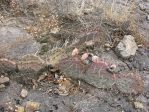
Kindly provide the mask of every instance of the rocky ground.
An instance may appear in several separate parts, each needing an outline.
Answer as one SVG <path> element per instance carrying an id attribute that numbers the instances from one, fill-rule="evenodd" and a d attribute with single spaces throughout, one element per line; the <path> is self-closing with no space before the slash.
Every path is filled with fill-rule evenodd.
<path id="1" fill-rule="evenodd" d="M 8 4 L 11 6 L 5 9 L 5 4 L 2 8 L 0 14 L 0 94 L 0 112 L 80 112 L 149 112 L 149 45 L 148 47 L 149 39 L 149 0 L 139 0 L 135 2 L 135 13 L 131 11 L 131 15 L 135 15 L 135 19 L 131 22 L 132 16 L 127 20 L 121 16 L 114 21 L 110 14 L 105 12 L 105 9 L 98 7 L 98 3 L 94 6 L 92 2 L 83 9 L 80 9 L 82 12 L 76 10 L 78 15 L 72 12 L 73 8 L 75 9 L 74 4 L 69 4 L 72 10 L 66 11 L 70 13 L 63 13 L 68 9 L 62 4 L 57 5 L 56 8 L 52 5 L 56 2 L 51 2 L 51 8 L 56 9 L 55 15 L 49 14 L 48 9 L 41 7 L 44 10 L 36 9 L 44 0 L 35 5 L 34 0 L 28 0 L 25 2 L 30 2 L 30 5 L 22 5 L 21 3 L 17 6 L 17 1 L 13 0 Z M 115 2 L 125 7 L 130 7 L 125 3 L 127 2 Z M 111 4 L 114 6 L 113 2 L 107 0 L 107 2 L 100 2 L 100 4 Z M 106 13 L 109 18 L 105 18 Z M 90 8 L 91 4 L 94 9 Z M 85 7 L 81 1 L 83 7 Z M 110 10 L 112 11 L 113 6 Z"/>

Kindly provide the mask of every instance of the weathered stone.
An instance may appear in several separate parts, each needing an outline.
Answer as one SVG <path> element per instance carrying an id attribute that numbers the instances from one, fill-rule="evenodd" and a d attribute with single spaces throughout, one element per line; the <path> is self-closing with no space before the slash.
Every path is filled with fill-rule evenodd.
<path id="1" fill-rule="evenodd" d="M 120 41 L 115 50 L 118 54 L 119 55 L 124 58 L 129 58 L 127 57 L 134 56 L 136 53 L 136 49 L 137 51 L 138 47 L 135 41 L 133 36 L 129 35 L 125 35 L 123 39 L 123 40 Z"/>
<path id="2" fill-rule="evenodd" d="M 136 55 L 131 62 L 130 62 L 132 66 L 136 69 L 140 70 L 141 71 L 145 71 L 143 70 L 148 71 L 149 71 L 149 59 L 148 55 L 149 55 L 148 51 L 141 49 L 143 50 L 139 49 Z"/>
<path id="3" fill-rule="evenodd" d="M 144 106 L 143 105 L 141 102 L 134 102 L 134 104 L 135 108 L 139 109 L 143 109 Z"/>
<path id="4" fill-rule="evenodd" d="M 15 71 L 16 71 L 17 68 L 15 62 L 7 59 L 5 58 L 1 58 L 0 61 L 0 73 L 7 72 L 11 72 L 11 73 Z"/>
<path id="5" fill-rule="evenodd" d="M 9 23 L 12 25 L 2 26 L 1 25 L 0 32 L 1 32 L 0 35 L 0 56 L 6 57 L 12 59 L 17 59 L 23 56 L 23 55 L 30 54 L 35 54 L 38 50 L 40 47 L 40 45 L 35 41 L 33 37 L 26 32 L 23 28 L 17 27 L 16 28 L 15 23 Z"/>
<path id="6" fill-rule="evenodd" d="M 7 77 L 0 77 L 0 84 L 4 84 L 9 83 L 10 79 Z"/>
<path id="7" fill-rule="evenodd" d="M 143 4 L 139 4 L 139 6 L 140 10 L 144 11 L 145 9 L 145 5 Z"/>
<path id="8" fill-rule="evenodd" d="M 28 93 L 29 92 L 25 89 L 22 89 L 20 96 L 23 98 L 27 97 Z"/>
<path id="9" fill-rule="evenodd" d="M 36 111 L 40 109 L 40 103 L 38 102 L 28 101 L 26 105 L 25 111 L 26 109 L 27 112 L 31 112 Z"/>

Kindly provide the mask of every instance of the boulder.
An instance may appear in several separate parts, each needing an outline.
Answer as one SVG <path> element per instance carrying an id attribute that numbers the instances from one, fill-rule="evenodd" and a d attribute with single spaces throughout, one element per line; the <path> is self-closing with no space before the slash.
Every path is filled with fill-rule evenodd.
<path id="1" fill-rule="evenodd" d="M 133 36 L 129 35 L 125 35 L 123 39 L 119 42 L 115 50 L 117 53 L 119 55 L 123 58 L 129 58 L 130 56 L 134 56 L 135 55 L 138 48 L 138 47 Z"/>

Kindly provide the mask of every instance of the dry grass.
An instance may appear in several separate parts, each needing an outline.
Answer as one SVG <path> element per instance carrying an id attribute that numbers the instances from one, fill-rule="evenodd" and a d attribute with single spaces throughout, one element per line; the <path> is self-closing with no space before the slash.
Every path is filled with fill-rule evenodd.
<path id="1" fill-rule="evenodd" d="M 134 10 L 135 6 L 135 2 L 131 3 L 126 0 L 125 1 L 121 0 L 119 0 L 119 2 L 122 4 L 115 3 L 118 2 L 117 0 L 112 0 L 112 3 L 110 4 L 103 4 L 103 10 L 105 18 L 111 19 L 112 21 L 121 22 L 129 21 L 133 16 L 133 14 L 132 14 Z"/>
<path id="2" fill-rule="evenodd" d="M 103 1 L 103 0 L 101 1 L 99 0 L 101 4 L 96 5 L 97 8 L 98 6 L 98 8 L 103 10 L 101 21 L 101 22 L 105 20 L 105 19 L 110 23 L 114 23 L 114 25 L 118 28 L 122 30 L 124 30 L 123 28 L 125 27 L 126 30 L 130 30 L 131 31 L 131 35 L 134 36 L 137 43 L 139 45 L 144 43 L 144 38 L 141 34 L 140 35 L 138 30 L 139 30 L 137 22 L 138 21 L 136 17 L 136 12 L 137 14 L 136 10 L 137 6 L 136 1 L 122 0 L 111 0 L 111 4 L 110 2 Z M 129 23 L 129 27 L 128 28 L 126 24 L 124 23 L 128 22 Z M 127 32 L 123 31 L 124 32 L 127 34 Z"/>
<path id="3" fill-rule="evenodd" d="M 21 0 L 9 0 L 9 4 L 14 13 L 18 16 L 18 15 L 22 13 L 27 16 L 29 17 L 31 15 L 35 17 L 34 20 L 38 19 L 40 15 L 50 16 L 53 15 L 63 15 L 67 16 L 69 14 L 77 16 L 77 18 L 82 24 L 87 25 L 87 26 L 92 24 L 91 19 L 90 21 L 86 21 L 86 19 L 84 16 L 85 13 L 89 14 L 90 13 L 97 13 L 97 15 L 96 16 L 92 14 L 93 18 L 95 18 L 97 23 L 100 17 L 101 22 L 103 21 L 101 20 L 108 19 L 109 21 L 113 21 L 119 24 L 124 22 L 127 21 L 132 21 L 134 25 L 134 18 L 135 20 L 134 14 L 134 10 L 135 12 L 136 5 L 135 1 L 131 2 L 128 0 L 70 0 L 46 0 L 25 0 L 27 1 Z M 7 0 L 3 0 L 1 1 L 5 1 Z M 7 3 L 6 1 L 5 5 Z"/>
<path id="4" fill-rule="evenodd" d="M 49 33 L 57 33 L 62 28 L 67 31 L 62 33 L 67 33 L 66 37 L 62 38 L 64 43 L 60 43 L 64 46 L 62 47 L 67 47 L 75 45 L 81 40 L 77 39 L 81 37 L 81 33 L 76 32 L 75 27 L 73 23 L 75 21 L 79 21 L 79 22 L 82 26 L 77 29 L 78 31 L 81 29 L 85 29 L 83 33 L 85 34 L 82 38 L 89 34 L 94 33 L 94 27 L 99 26 L 102 30 L 101 32 L 105 34 L 106 35 L 102 36 L 99 30 L 97 32 L 95 29 L 96 35 L 97 39 L 101 40 L 103 43 L 103 40 L 108 41 L 105 37 L 111 38 L 110 31 L 108 31 L 109 29 L 102 28 L 102 25 L 105 20 L 109 22 L 110 24 L 113 23 L 119 28 L 126 22 L 129 22 L 130 26 L 130 28 L 133 32 L 133 36 L 136 37 L 137 42 L 138 42 L 142 41 L 139 34 L 136 33 L 138 29 L 137 30 L 137 25 L 135 15 L 135 11 L 136 5 L 135 1 L 130 2 L 130 0 L 70 0 L 19 0 L 7 0 L 9 2 L 5 2 L 5 4 L 9 4 L 10 10 L 13 15 L 18 17 L 23 15 L 29 19 L 31 19 L 32 23 L 27 27 L 26 28 L 27 31 L 35 37 L 38 38 L 42 38 L 48 35 L 51 40 L 54 45 L 50 48 L 55 50 L 59 48 L 56 41 L 60 40 L 61 38 L 57 40 L 49 35 L 52 35 Z M 71 20 L 70 16 L 67 15 L 72 15 L 72 21 L 68 24 L 67 21 L 60 21 L 60 16 L 64 16 L 70 20 Z M 66 28 L 63 27 L 60 22 L 65 22 L 62 24 L 67 24 L 70 29 Z M 69 39 L 69 35 L 73 33 L 74 39 Z M 4 0 L 2 0 L 4 4 Z M 89 29 L 93 29 L 93 31 L 91 30 Z M 72 41 L 74 42 L 70 42 L 70 40 Z"/>

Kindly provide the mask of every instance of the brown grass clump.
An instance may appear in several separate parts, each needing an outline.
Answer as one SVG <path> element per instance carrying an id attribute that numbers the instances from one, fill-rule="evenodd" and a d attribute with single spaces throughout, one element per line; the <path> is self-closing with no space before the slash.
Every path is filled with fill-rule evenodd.
<path id="1" fill-rule="evenodd" d="M 139 44 L 143 43 L 142 37 L 137 32 L 137 25 L 135 15 L 136 2 L 127 0 L 70 0 L 64 0 L 60 1 L 50 0 L 27 0 L 22 2 L 19 0 L 1 0 L 4 1 L 9 1 L 2 4 L 8 4 L 10 11 L 14 13 L 13 16 L 17 16 L 17 17 L 22 15 L 26 17 L 31 20 L 31 24 L 28 25 L 25 29 L 37 39 L 42 41 L 41 43 L 46 43 L 46 45 L 42 47 L 44 52 L 46 52 L 50 49 L 57 48 L 57 46 L 63 47 L 67 47 L 79 45 L 85 42 L 85 41 L 94 40 L 101 43 L 101 46 L 107 43 L 111 44 L 115 43 L 117 37 L 120 41 L 124 35 L 130 34 L 136 38 L 136 42 Z M 109 23 L 106 27 L 102 25 L 105 23 Z M 115 34 L 112 34 L 115 29 L 117 30 Z M 129 29 L 132 31 L 128 33 Z M 127 23 L 129 24 L 127 28 Z"/>
<path id="2" fill-rule="evenodd" d="M 115 2 L 119 2 L 116 0 L 112 0 L 112 2 L 113 3 L 104 5 L 103 10 L 104 14 L 107 19 L 111 19 L 113 21 L 120 22 L 124 22 L 130 20 L 132 18 L 133 20 L 132 16 L 133 16 L 132 12 L 133 13 L 135 5 L 135 2 L 131 3 L 127 1 L 121 1 L 123 0 L 118 1 L 122 3 L 120 4 Z"/>
<path id="3" fill-rule="evenodd" d="M 134 36 L 135 38 L 136 43 L 139 45 L 140 45 L 144 44 L 144 40 L 145 42 L 143 35 L 140 34 L 138 30 L 138 25 L 137 21 L 138 21 L 135 14 L 137 13 L 136 10 L 137 6 L 136 1 L 120 0 L 110 0 L 113 2 L 101 2 L 102 4 L 101 3 L 100 7 L 103 11 L 103 12 L 102 16 L 103 15 L 102 19 L 103 19 L 102 21 L 106 20 L 107 23 L 112 26 L 115 31 L 115 29 L 117 30 L 118 28 L 118 32 L 115 32 L 119 34 L 115 36 L 116 35 L 112 35 L 114 34 L 110 35 L 111 37 L 116 36 L 112 39 L 118 38 L 121 39 L 125 36 L 123 35 L 129 35 L 127 34 Z M 120 30 L 120 34 L 119 32 Z"/>

